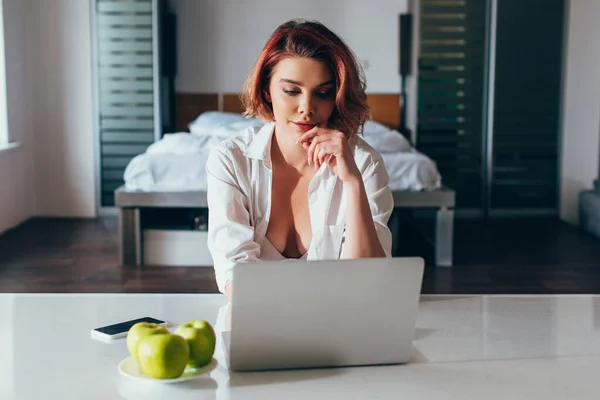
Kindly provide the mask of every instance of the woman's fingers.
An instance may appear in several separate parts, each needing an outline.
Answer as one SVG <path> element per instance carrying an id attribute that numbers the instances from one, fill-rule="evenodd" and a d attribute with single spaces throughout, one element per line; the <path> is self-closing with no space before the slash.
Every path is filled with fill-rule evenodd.
<path id="1" fill-rule="evenodd" d="M 313 160 L 316 167 L 319 168 L 323 161 L 322 158 L 326 156 L 327 154 L 335 152 L 335 146 L 333 146 L 331 140 L 321 140 L 317 145 L 313 154 Z"/>
<path id="2" fill-rule="evenodd" d="M 314 153 L 315 155 L 315 165 L 318 169 L 324 162 L 328 162 L 334 157 L 337 152 L 337 147 L 329 142 L 325 142 L 318 145 Z"/>
<path id="3" fill-rule="evenodd" d="M 327 162 L 332 154 L 329 154 L 323 147 L 319 153 L 319 166 Z"/>
<path id="4" fill-rule="evenodd" d="M 309 165 L 313 165 L 317 168 L 320 168 L 326 157 L 330 154 L 335 154 L 339 152 L 335 149 L 338 147 L 343 146 L 343 134 L 338 132 L 315 127 L 302 135 L 298 140 L 307 151 L 307 161 Z M 331 157 L 327 160 L 330 161 Z"/>
<path id="5" fill-rule="evenodd" d="M 331 161 L 335 159 L 335 156 L 333 154 L 329 154 L 326 160 L 327 161 L 325 161 L 329 168 L 331 168 L 333 167 Z"/>
<path id="6" fill-rule="evenodd" d="M 314 127 L 308 131 L 304 133 L 298 138 L 297 143 L 303 143 L 308 142 L 319 134 L 319 129 L 318 127 Z"/>
<path id="7" fill-rule="evenodd" d="M 318 144 L 326 140 L 327 140 L 327 138 L 323 136 L 316 136 L 312 141 L 308 150 L 308 154 L 307 155 L 308 159 L 308 163 L 309 165 L 314 164 L 314 152 Z"/>
<path id="8" fill-rule="evenodd" d="M 314 164 L 316 166 L 317 170 L 320 166 L 319 158 L 321 153 L 323 152 L 324 148 L 323 142 L 321 142 L 316 148 L 313 154 L 313 158 Z"/>

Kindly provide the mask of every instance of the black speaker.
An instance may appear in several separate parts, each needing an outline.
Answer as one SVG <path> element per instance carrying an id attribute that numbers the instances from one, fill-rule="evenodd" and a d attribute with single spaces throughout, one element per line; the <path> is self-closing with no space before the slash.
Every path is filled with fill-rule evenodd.
<path id="1" fill-rule="evenodd" d="M 412 60 L 412 14 L 400 14 L 399 17 L 399 63 L 400 75 L 406 76 L 411 74 Z"/>

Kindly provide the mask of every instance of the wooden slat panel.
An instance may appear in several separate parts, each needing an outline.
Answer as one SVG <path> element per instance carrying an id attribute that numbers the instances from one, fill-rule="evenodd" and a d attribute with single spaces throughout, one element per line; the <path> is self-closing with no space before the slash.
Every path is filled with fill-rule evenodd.
<path id="1" fill-rule="evenodd" d="M 371 109 L 371 119 L 382 124 L 394 129 L 397 129 L 400 125 L 400 94 L 390 93 L 392 94 L 369 94 L 367 97 L 368 104 Z"/>
<path id="2" fill-rule="evenodd" d="M 202 113 L 208 111 L 215 111 L 219 109 L 218 93 L 176 93 L 176 104 L 175 108 L 176 118 L 175 129 L 179 132 L 188 132 L 188 124 L 197 118 Z"/>
<path id="3" fill-rule="evenodd" d="M 224 93 L 223 96 L 223 111 L 228 112 L 239 113 L 243 113 L 244 111 L 239 95 L 235 93 Z"/>

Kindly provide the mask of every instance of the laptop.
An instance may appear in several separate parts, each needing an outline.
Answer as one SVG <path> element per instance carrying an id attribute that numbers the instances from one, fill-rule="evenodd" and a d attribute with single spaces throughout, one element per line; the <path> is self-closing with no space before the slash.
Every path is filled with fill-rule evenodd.
<path id="1" fill-rule="evenodd" d="M 424 259 L 416 258 L 380 258 L 345 260 L 296 261 L 292 262 L 267 261 L 238 264 L 234 267 L 231 310 L 231 330 L 223 333 L 224 350 L 230 371 L 249 371 L 396 364 L 406 363 L 410 359 L 424 268 Z"/>

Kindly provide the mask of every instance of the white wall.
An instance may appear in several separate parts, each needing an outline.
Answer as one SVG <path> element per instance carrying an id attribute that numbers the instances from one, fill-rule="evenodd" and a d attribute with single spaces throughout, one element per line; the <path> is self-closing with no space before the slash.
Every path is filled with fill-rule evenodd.
<path id="1" fill-rule="evenodd" d="M 28 99 L 29 87 L 26 68 L 25 15 L 24 2 L 16 0 L 3 0 L 3 14 L 5 49 L 6 89 L 9 137 L 12 142 L 20 142 L 20 147 L 0 153 L 0 233 L 14 226 L 27 219 L 32 215 L 34 207 L 32 144 L 32 136 L 29 122 Z"/>
<path id="2" fill-rule="evenodd" d="M 30 77 L 33 88 L 29 105 L 33 111 L 33 118 L 36 200 L 35 215 L 46 216 L 90 217 L 96 216 L 95 173 L 95 152 L 92 98 L 90 0 L 25 0 L 27 14 L 28 53 L 30 64 Z"/>
<path id="3" fill-rule="evenodd" d="M 600 0 L 571 0 L 569 13 L 565 97 L 563 112 L 563 129 L 561 183 L 561 218 L 569 223 L 578 224 L 578 194 L 582 189 L 592 188 L 593 180 L 599 178 L 600 146 L 600 25 L 597 20 L 600 16 Z"/>
<path id="4" fill-rule="evenodd" d="M 269 36 L 278 25 L 292 18 L 318 19 L 343 38 L 354 51 L 361 61 L 368 60 L 368 66 L 365 70 L 369 92 L 399 92 L 400 88 L 398 45 L 398 15 L 408 10 L 408 0 L 379 0 L 375 1 L 355 0 L 255 0 L 251 1 L 237 0 L 171 0 L 178 16 L 178 65 L 177 92 L 239 92 L 248 73 Z"/>
<path id="5" fill-rule="evenodd" d="M 33 216 L 92 217 L 96 215 L 94 134 L 93 129 L 90 20 L 90 2 L 86 0 L 3 0 L 5 37 L 8 127 L 10 140 L 21 143 L 18 148 L 0 153 L 0 233 Z"/>
<path id="6" fill-rule="evenodd" d="M 16 397 L 16 379 L 15 375 L 16 365 L 15 338 L 15 331 L 12 327 L 14 323 L 15 313 L 14 311 L 15 307 L 14 295 L 5 294 L 0 296 L 0 312 L 3 322 L 3 329 L 0 329 L 0 354 L 2 354 L 2 362 L 0 362 L 0 399 L 7 399 Z"/>
<path id="7" fill-rule="evenodd" d="M 13 149 L 0 153 L 0 180 L 1 184 L 0 193 L 0 233 L 1 233 L 15 226 L 29 218 L 32 214 L 33 206 L 33 201 L 30 180 L 30 155 L 30 151 L 23 147 Z"/>

